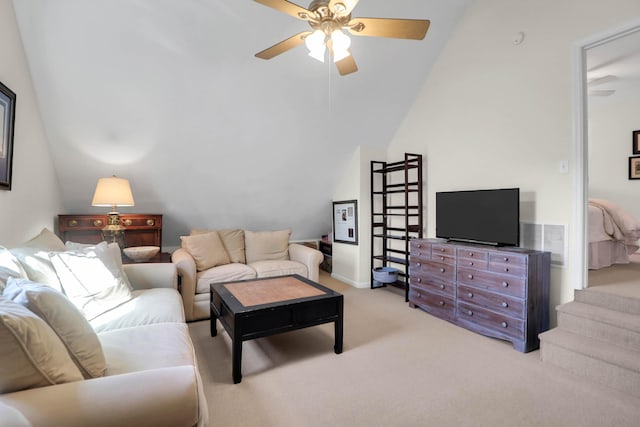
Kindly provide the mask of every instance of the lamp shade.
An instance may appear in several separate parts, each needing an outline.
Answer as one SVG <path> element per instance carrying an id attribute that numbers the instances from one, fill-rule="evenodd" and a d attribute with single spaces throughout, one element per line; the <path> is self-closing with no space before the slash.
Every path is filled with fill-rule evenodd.
<path id="1" fill-rule="evenodd" d="M 129 182 L 127 179 L 112 176 L 107 178 L 99 178 L 94 194 L 92 202 L 92 206 L 108 206 L 113 207 L 114 211 L 116 206 L 135 206 L 134 201 Z"/>

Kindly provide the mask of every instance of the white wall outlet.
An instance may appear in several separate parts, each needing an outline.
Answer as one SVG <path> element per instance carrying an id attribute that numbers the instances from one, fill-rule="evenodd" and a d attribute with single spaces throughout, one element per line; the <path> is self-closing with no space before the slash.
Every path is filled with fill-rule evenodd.
<path id="1" fill-rule="evenodd" d="M 569 164 L 567 160 L 563 160 L 560 162 L 559 171 L 562 174 L 567 174 L 569 171 Z"/>

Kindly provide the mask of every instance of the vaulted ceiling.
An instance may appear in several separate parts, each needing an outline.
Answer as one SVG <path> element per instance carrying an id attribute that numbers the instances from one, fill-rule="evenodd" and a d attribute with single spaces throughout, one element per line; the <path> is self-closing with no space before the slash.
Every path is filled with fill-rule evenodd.
<path id="1" fill-rule="evenodd" d="M 241 227 L 258 230 L 292 227 L 294 239 L 315 238 L 331 230 L 331 198 L 357 146 L 385 148 L 408 111 L 455 24 L 471 0 L 360 0 L 353 16 L 431 19 L 431 27 L 423 41 L 353 37 L 351 48 L 360 71 L 340 77 L 333 64 L 313 61 L 302 45 L 269 61 L 254 58 L 255 53 L 309 27 L 306 23 L 249 0 L 14 0 L 14 5 L 41 112 L 62 191 L 63 203 L 68 213 L 102 212 L 89 206 L 97 178 L 114 174 L 130 179 L 137 206 L 122 211 L 164 214 L 164 245 L 179 246 L 178 236 L 195 227 Z"/>

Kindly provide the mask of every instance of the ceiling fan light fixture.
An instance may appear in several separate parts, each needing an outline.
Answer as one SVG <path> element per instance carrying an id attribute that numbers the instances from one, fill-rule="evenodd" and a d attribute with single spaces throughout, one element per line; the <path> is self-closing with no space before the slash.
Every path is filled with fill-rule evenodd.
<path id="1" fill-rule="evenodd" d="M 309 56 L 321 62 L 324 62 L 324 57 L 326 48 L 325 39 L 325 33 L 321 30 L 316 30 L 305 38 L 305 44 L 309 51 Z"/>

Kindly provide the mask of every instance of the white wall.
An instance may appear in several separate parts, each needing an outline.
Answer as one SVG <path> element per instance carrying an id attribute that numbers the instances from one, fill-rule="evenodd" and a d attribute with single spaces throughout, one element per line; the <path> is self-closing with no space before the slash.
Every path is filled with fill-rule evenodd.
<path id="1" fill-rule="evenodd" d="M 574 159 L 573 114 L 572 99 L 572 47 L 586 38 L 617 26 L 640 13 L 640 3 L 636 0 L 588 1 L 566 0 L 477 0 L 468 9 L 428 77 L 412 109 L 388 149 L 388 158 L 397 157 L 406 151 L 424 153 L 426 165 L 426 236 L 435 236 L 435 192 L 445 190 L 503 187 L 520 187 L 528 202 L 520 221 L 550 224 L 562 224 L 568 226 L 569 248 L 573 231 L 574 165 L 570 165 L 570 174 L 560 174 L 559 161 Z M 569 256 L 565 268 L 552 268 L 551 295 L 552 326 L 556 323 L 554 306 L 573 299 L 574 280 L 573 261 Z M 526 34 L 523 43 L 515 45 L 512 38 L 519 32 Z"/>
<path id="2" fill-rule="evenodd" d="M 624 94 L 619 91 L 615 94 L 605 98 L 590 98 L 589 103 L 589 197 L 607 199 L 615 202 L 640 219 L 640 200 L 638 196 L 640 188 L 640 180 L 628 180 L 628 169 L 629 157 L 634 155 L 632 151 L 632 132 L 640 129 L 640 91 Z"/>
<path id="3" fill-rule="evenodd" d="M 16 117 L 14 139 L 12 191 L 0 191 L 0 245 L 8 247 L 15 246 L 34 236 L 45 226 L 53 230 L 56 215 L 62 212 L 60 201 L 60 193 L 43 128 L 30 74 L 19 33 L 11 0 L 0 0 L 0 77 L 0 81 L 16 93 Z"/>

